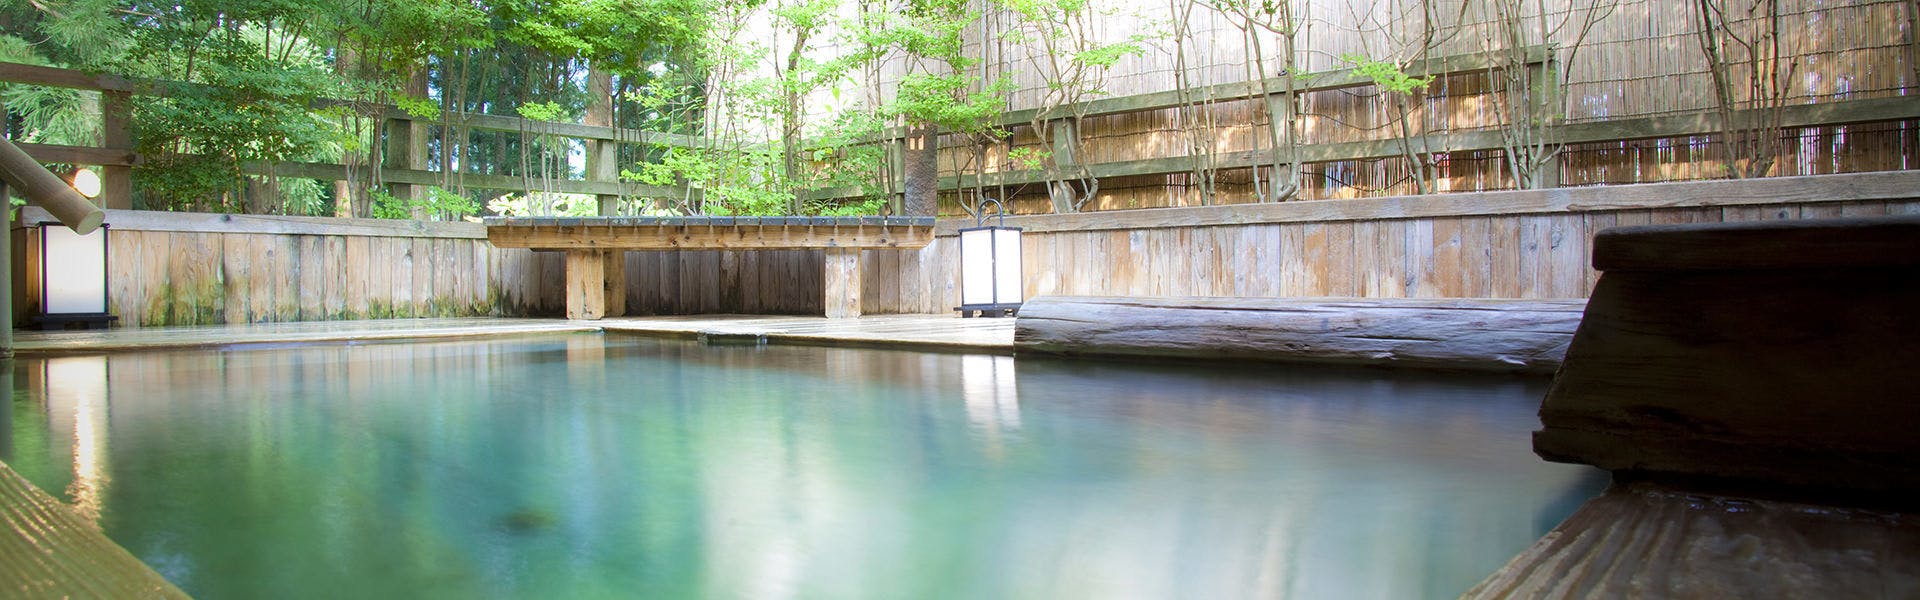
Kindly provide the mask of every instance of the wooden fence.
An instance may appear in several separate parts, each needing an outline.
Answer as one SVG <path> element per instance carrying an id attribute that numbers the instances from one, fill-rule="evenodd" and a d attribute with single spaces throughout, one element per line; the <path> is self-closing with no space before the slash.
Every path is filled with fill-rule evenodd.
<path id="1" fill-rule="evenodd" d="M 1616 225 L 1920 214 L 1920 171 L 1399 197 L 1014 217 L 1007 222 L 1024 228 L 1027 295 L 1176 295 L 1243 297 L 1417 297 L 1584 298 L 1597 275 L 1588 266 L 1593 233 Z M 129 326 L 437 316 L 559 316 L 564 309 L 562 255 L 492 248 L 478 224 L 114 211 L 106 219 L 111 228 L 110 307 Z M 818 251 L 627 253 L 628 314 L 820 314 L 822 254 Z M 863 254 L 865 313 L 949 313 L 958 303 L 956 230 L 964 223 L 946 219 L 933 243 L 923 250 L 870 251 Z M 36 308 L 39 280 L 34 229 L 14 230 L 16 320 Z M 28 226 L 48 219 L 31 207 L 20 218 Z"/>

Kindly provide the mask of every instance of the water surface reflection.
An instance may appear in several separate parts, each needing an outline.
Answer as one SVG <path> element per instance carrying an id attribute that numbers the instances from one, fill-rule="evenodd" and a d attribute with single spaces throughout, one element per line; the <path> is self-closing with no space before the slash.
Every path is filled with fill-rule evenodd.
<path id="1" fill-rule="evenodd" d="M 1255 367 L 1205 369 L 822 348 L 704 347 L 689 343 L 583 335 L 456 343 L 353 345 L 133 354 L 91 358 L 103 375 L 64 374 L 52 361 L 19 361 L 10 429 L 0 430 L 0 456 L 38 485 L 95 507 L 108 534 L 200 598 L 310 596 L 852 598 L 1402 598 L 1454 596 L 1523 548 L 1602 483 L 1592 471 L 1540 462 L 1527 449 L 1542 381 Z"/>

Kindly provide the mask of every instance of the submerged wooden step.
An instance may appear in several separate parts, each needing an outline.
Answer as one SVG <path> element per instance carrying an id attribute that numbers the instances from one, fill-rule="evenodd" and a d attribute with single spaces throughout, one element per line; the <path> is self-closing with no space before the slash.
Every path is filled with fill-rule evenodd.
<path id="1" fill-rule="evenodd" d="M 1163 298 L 1050 296 L 1031 299 L 1022 306 L 1015 326 L 1016 353 L 1082 356 L 1141 357 L 1375 366 L 1472 371 L 1552 373 L 1559 365 L 1585 306 L 1582 300 L 1267 298 Z"/>

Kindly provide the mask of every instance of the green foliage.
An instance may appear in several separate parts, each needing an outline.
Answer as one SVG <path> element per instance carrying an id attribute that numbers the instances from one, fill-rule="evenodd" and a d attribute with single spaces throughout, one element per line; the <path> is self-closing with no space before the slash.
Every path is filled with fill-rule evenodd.
<path id="1" fill-rule="evenodd" d="M 18 141 L 33 143 L 91 146 L 99 144 L 100 119 L 99 94 L 95 92 L 60 88 L 0 83 L 0 100 L 11 114 L 19 119 L 26 133 Z M 50 62 L 36 51 L 33 45 L 15 36 L 0 34 L 0 61 L 49 66 Z"/>
<path id="2" fill-rule="evenodd" d="M 372 191 L 372 214 L 374 218 L 401 220 L 412 219 L 416 209 L 428 217 L 438 217 L 443 220 L 457 220 L 477 213 L 480 205 L 472 199 L 443 189 L 437 186 L 427 186 L 425 190 L 426 199 L 414 200 L 397 197 L 384 190 Z"/>
<path id="3" fill-rule="evenodd" d="M 516 112 L 523 118 L 536 121 L 559 122 L 565 120 L 566 112 L 557 102 L 549 101 L 523 104 L 516 108 Z"/>
<path id="4" fill-rule="evenodd" d="M 424 98 L 417 98 L 405 95 L 399 95 L 392 98 L 396 106 L 415 119 L 436 120 L 440 118 L 441 111 L 439 106 L 434 101 Z"/>
<path id="5" fill-rule="evenodd" d="M 1361 55 L 1349 53 L 1340 56 L 1341 60 L 1355 66 L 1354 73 L 1369 78 L 1381 89 L 1392 93 L 1407 94 L 1419 89 L 1423 89 L 1433 81 L 1436 77 L 1411 77 L 1400 69 L 1398 65 L 1390 62 L 1374 60 Z"/>
<path id="6" fill-rule="evenodd" d="M 913 121 L 937 125 L 948 131 L 975 134 L 1005 135 L 993 128 L 994 121 L 1004 109 L 1006 95 L 1012 91 L 1014 85 L 1011 79 L 1004 76 L 979 89 L 970 91 L 976 81 L 962 73 L 941 75 L 922 73 L 910 73 L 901 78 L 895 101 L 883 109 L 883 114 L 903 116 Z"/>
<path id="7" fill-rule="evenodd" d="M 1051 156 L 1051 152 L 1036 148 L 1017 148 L 1010 150 L 1008 156 L 1009 162 L 1019 169 L 1034 170 L 1043 168 Z"/>

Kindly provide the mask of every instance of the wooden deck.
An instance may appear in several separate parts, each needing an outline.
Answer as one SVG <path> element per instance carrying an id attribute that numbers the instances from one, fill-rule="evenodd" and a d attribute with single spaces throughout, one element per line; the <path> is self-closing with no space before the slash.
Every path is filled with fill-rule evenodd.
<path id="1" fill-rule="evenodd" d="M 263 344 L 374 341 L 601 331 L 669 337 L 696 337 L 703 332 L 743 335 L 764 335 L 770 344 L 855 346 L 995 353 L 1012 353 L 1013 319 L 962 319 L 952 315 L 886 315 L 846 318 L 722 315 L 689 317 L 630 317 L 595 321 L 495 318 L 409 319 L 111 329 L 98 331 L 19 331 L 16 335 L 16 352 L 23 355 L 88 353 Z"/>

